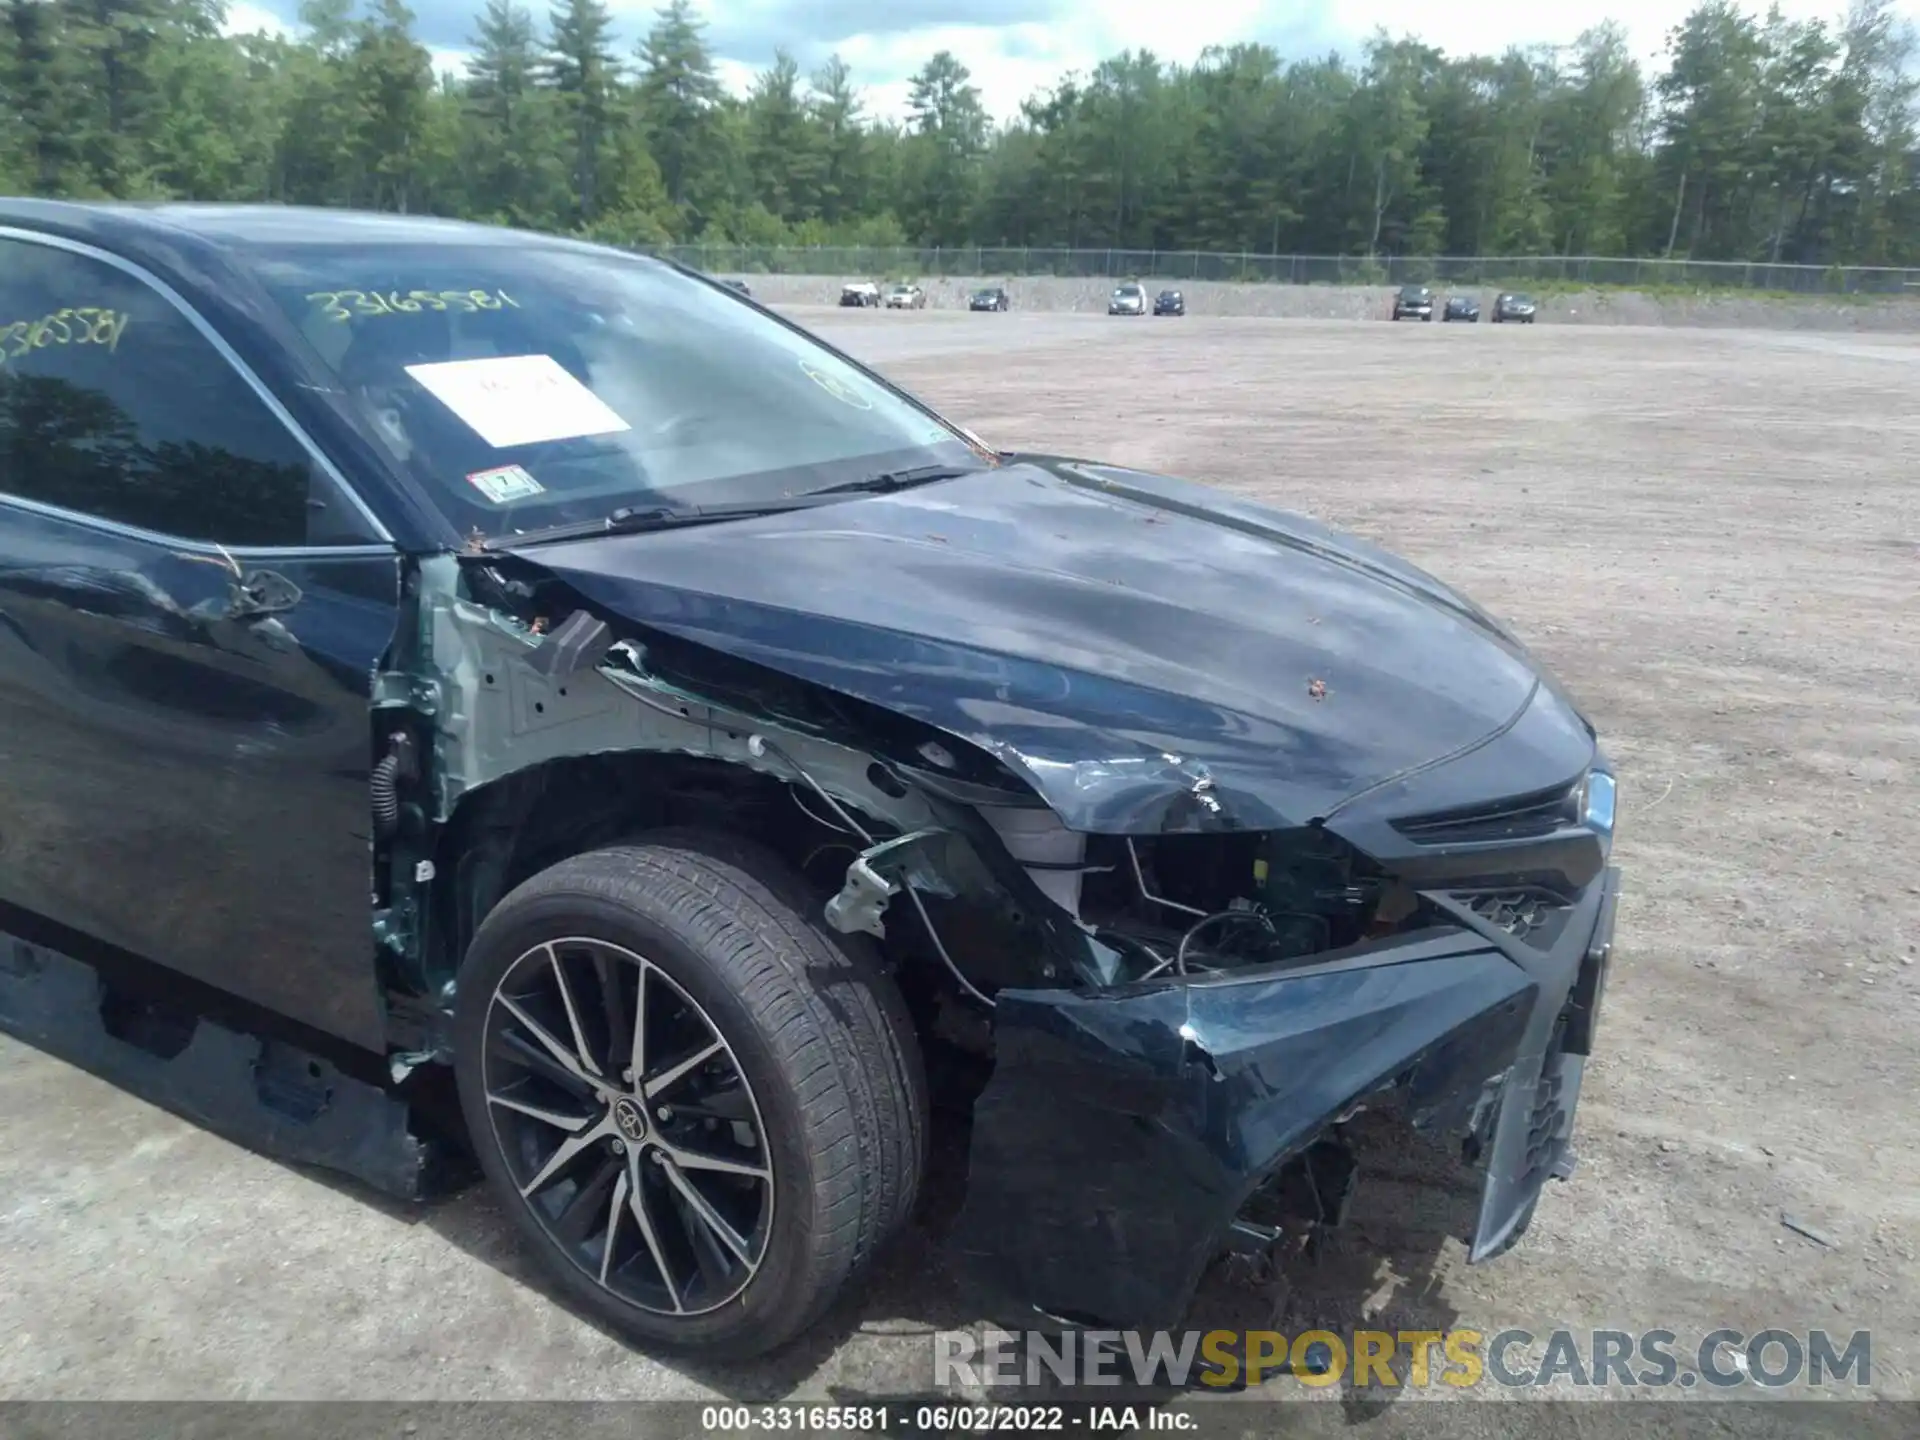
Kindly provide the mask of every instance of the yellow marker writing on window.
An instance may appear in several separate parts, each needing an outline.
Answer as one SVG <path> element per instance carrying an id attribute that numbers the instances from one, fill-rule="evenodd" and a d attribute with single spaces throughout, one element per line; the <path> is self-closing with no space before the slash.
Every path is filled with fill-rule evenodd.
<path id="1" fill-rule="evenodd" d="M 309 293 L 305 298 L 327 319 L 336 323 L 350 323 L 356 320 L 439 312 L 472 313 L 522 307 L 508 292 L 498 288 L 465 290 L 345 290 Z"/>
<path id="2" fill-rule="evenodd" d="M 114 354 L 130 322 L 130 314 L 113 309 L 98 307 L 70 307 L 51 312 L 36 319 L 15 321 L 0 326 L 0 366 L 24 357 L 35 351 L 68 346 L 99 346 Z"/>

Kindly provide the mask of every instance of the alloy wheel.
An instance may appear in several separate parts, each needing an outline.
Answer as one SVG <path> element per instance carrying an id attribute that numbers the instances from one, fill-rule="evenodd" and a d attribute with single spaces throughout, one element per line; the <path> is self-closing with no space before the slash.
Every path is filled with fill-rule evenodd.
<path id="1" fill-rule="evenodd" d="M 630 950 L 593 938 L 563 938 L 538 944 L 509 965 L 487 1005 L 482 1065 L 489 1122 L 515 1188 L 545 1234 L 571 1263 L 623 1302 L 663 1316 L 695 1316 L 721 1307 L 744 1291 L 765 1258 L 773 1217 L 775 1176 L 758 1105 L 739 1059 L 708 1013 L 664 969 Z"/>

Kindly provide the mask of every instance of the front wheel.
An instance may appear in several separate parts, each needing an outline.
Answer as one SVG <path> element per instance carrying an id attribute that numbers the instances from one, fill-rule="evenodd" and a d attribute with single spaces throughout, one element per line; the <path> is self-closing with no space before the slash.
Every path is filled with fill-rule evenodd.
<path id="1" fill-rule="evenodd" d="M 722 836 L 672 833 L 567 859 L 521 884 L 485 918 L 459 973 L 455 1053 L 462 1110 L 485 1172 L 517 1227 L 569 1295 L 597 1316 L 642 1341 L 726 1358 L 762 1354 L 803 1331 L 911 1212 L 924 1162 L 926 1102 L 918 1050 L 898 992 L 868 950 L 826 930 L 802 884 L 774 857 Z"/>

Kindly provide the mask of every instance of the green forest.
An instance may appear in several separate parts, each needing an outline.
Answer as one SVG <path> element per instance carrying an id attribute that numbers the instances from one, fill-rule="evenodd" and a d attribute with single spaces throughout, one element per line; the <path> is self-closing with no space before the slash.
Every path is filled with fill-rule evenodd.
<path id="1" fill-rule="evenodd" d="M 771 245 L 1057 246 L 1341 255 L 1615 255 L 1829 265 L 1920 265 L 1920 167 L 1914 37 L 1885 0 L 1860 0 L 1837 22 L 1795 21 L 1709 0 L 1673 31 L 1657 69 L 1637 64 L 1618 26 L 1598 26 L 1569 47 L 1462 56 L 1380 34 L 1354 56 L 1292 60 L 1254 43 L 1211 49 L 1188 66 L 1129 51 L 1031 98 L 1004 124 L 988 116 L 966 68 L 943 51 L 913 78 L 909 112 L 898 124 L 872 115 L 849 68 L 836 57 L 808 75 L 784 53 L 739 97 L 721 85 L 702 26 L 683 0 L 657 11 L 637 48 L 623 44 L 602 0 L 564 0 L 545 14 L 495 0 L 474 17 L 465 74 L 437 74 L 402 0 L 309 0 L 297 36 L 226 35 L 216 0 L 0 0 L 0 193 L 77 197 L 222 199 L 365 207 L 476 218 L 642 246 L 680 240 Z"/>

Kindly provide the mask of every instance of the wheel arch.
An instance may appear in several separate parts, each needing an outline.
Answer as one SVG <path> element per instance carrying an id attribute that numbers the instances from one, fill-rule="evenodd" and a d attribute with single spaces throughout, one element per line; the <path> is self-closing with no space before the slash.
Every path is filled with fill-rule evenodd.
<path id="1" fill-rule="evenodd" d="M 388 1002 L 388 1048 L 397 1067 L 447 1059 L 460 969 L 479 925 L 518 884 L 572 857 L 668 829 L 700 829 L 753 842 L 795 873 L 833 929 L 881 937 L 900 972 L 960 974 L 924 905 L 909 902 L 883 924 L 875 874 L 855 862 L 877 864 L 893 889 L 982 915 L 1020 932 L 1020 981 L 1035 982 L 1085 960 L 1086 939 L 1014 858 L 982 809 L 1042 803 L 1022 778 L 963 739 L 880 707 L 597 611 L 563 582 L 514 560 L 446 555 L 423 558 L 409 579 L 409 607 L 387 671 L 376 678 L 375 737 L 407 732 L 414 761 L 394 805 L 399 822 L 374 845 L 374 926 Z"/>
<path id="2" fill-rule="evenodd" d="M 703 831 L 745 839 L 770 852 L 804 880 L 822 905 L 838 889 L 851 855 L 861 847 L 800 783 L 715 756 L 639 749 L 557 757 L 518 769 L 466 792 L 433 838 L 432 875 L 424 893 L 421 967 L 430 991 L 450 983 L 478 926 L 508 893 L 531 877 L 575 856 L 610 846 L 632 843 L 660 831 Z M 898 828 L 892 819 L 857 801 L 841 799 L 858 821 L 879 832 Z"/>

